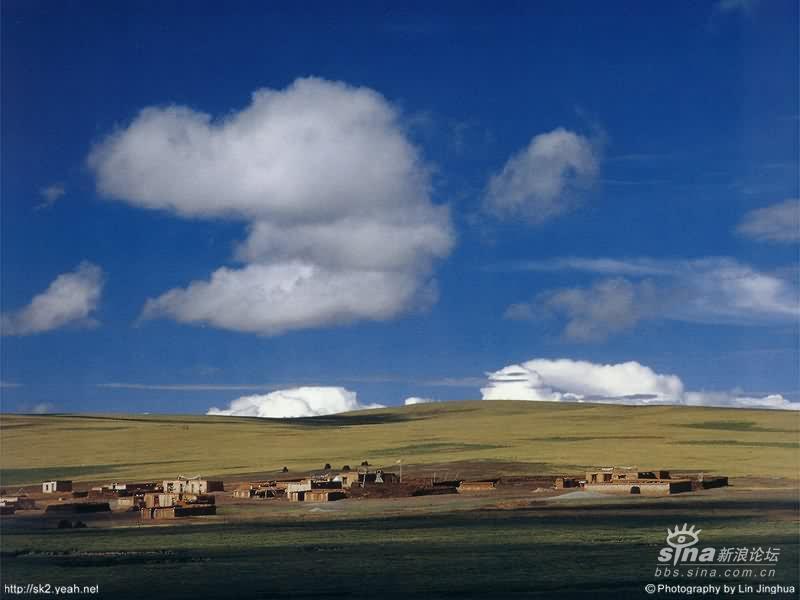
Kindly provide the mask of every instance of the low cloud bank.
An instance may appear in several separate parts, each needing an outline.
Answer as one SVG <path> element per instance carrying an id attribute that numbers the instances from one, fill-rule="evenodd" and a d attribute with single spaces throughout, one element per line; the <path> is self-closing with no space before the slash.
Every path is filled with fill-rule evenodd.
<path id="1" fill-rule="evenodd" d="M 244 396 L 232 401 L 226 410 L 213 407 L 208 410 L 207 415 L 259 417 L 266 418 L 292 418 L 329 415 L 344 412 L 384 407 L 378 403 L 365 405 L 358 402 L 356 393 L 341 387 L 313 387 L 309 386 L 275 391 L 267 394 Z"/>
<path id="2" fill-rule="evenodd" d="M 431 403 L 437 402 L 438 401 L 430 398 L 418 397 L 409 397 L 405 399 L 404 404 L 406 406 Z"/>
<path id="3" fill-rule="evenodd" d="M 513 400 L 566 402 L 591 402 L 634 405 L 667 404 L 747 408 L 764 408 L 800 410 L 800 403 L 790 401 L 779 394 L 773 394 L 763 397 L 748 396 L 737 392 L 715 391 L 685 391 L 683 383 L 678 376 L 659 374 L 648 367 L 634 361 L 616 364 L 599 364 L 568 359 L 551 360 L 547 359 L 534 359 L 521 364 L 510 365 L 488 375 L 488 385 L 481 390 L 483 400 Z"/>

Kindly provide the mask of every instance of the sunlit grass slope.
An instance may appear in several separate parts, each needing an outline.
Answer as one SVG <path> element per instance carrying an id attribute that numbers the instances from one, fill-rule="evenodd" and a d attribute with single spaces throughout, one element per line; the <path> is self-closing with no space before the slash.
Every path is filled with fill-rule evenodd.
<path id="1" fill-rule="evenodd" d="M 294 470 L 320 468 L 324 463 L 357 465 L 366 458 L 372 464 L 392 465 L 399 459 L 408 467 L 466 461 L 486 461 L 490 471 L 492 462 L 519 463 L 514 469 L 537 473 L 578 472 L 584 467 L 619 464 L 744 476 L 751 475 L 797 479 L 800 468 L 800 416 L 796 412 L 676 407 L 633 407 L 581 404 L 467 401 L 374 410 L 327 417 L 286 420 L 199 416 L 131 415 L 0 415 L 0 465 L 3 485 L 34 483 L 53 476 L 88 481 L 118 478 L 154 478 L 180 474 L 228 475 L 273 471 L 285 465 Z"/>

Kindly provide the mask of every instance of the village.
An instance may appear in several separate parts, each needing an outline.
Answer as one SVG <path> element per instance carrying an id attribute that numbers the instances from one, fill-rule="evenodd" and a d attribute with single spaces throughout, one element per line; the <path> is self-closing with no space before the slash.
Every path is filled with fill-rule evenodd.
<path id="1" fill-rule="evenodd" d="M 673 476 L 667 470 L 641 470 L 636 467 L 606 467 L 590 470 L 579 476 L 507 476 L 471 479 L 440 477 L 423 478 L 413 474 L 404 478 L 401 469 L 399 473 L 372 466 L 365 460 L 357 468 L 346 465 L 336 470 L 328 464 L 318 471 L 295 474 L 283 467 L 279 477 L 241 481 L 225 481 L 185 475 L 159 481 L 133 481 L 115 482 L 78 489 L 71 480 L 42 481 L 41 488 L 23 487 L 12 493 L 0 489 L 0 514 L 7 516 L 22 514 L 58 518 L 54 526 L 61 528 L 83 528 L 87 525 L 77 517 L 94 513 L 134 513 L 140 525 L 155 521 L 214 516 L 221 501 L 230 504 L 272 502 L 307 503 L 328 503 L 347 499 L 368 501 L 454 494 L 492 494 L 513 489 L 518 494 L 545 492 L 555 496 L 563 493 L 576 492 L 614 496 L 665 496 L 727 486 L 728 478 L 724 476 L 708 476 L 702 473 Z"/>

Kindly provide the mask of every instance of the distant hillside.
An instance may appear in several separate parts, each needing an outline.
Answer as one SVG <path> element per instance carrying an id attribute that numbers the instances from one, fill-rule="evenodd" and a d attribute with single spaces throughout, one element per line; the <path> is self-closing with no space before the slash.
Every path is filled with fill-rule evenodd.
<path id="1" fill-rule="evenodd" d="M 662 406 L 642 407 L 561 403 L 464 401 L 365 411 L 326 417 L 281 420 L 227 417 L 144 415 L 0 415 L 0 483 L 5 486 L 35 482 L 54 477 L 91 481 L 118 478 L 153 478 L 178 474 L 230 475 L 274 471 L 286 465 L 293 470 L 320 468 L 325 464 L 358 466 L 363 459 L 374 465 L 392 466 L 401 458 L 407 472 L 421 471 L 428 465 L 476 463 L 487 471 L 542 473 L 578 472 L 585 467 L 618 464 L 721 473 L 733 476 L 754 475 L 797 479 L 800 469 L 799 414 L 795 412 Z"/>

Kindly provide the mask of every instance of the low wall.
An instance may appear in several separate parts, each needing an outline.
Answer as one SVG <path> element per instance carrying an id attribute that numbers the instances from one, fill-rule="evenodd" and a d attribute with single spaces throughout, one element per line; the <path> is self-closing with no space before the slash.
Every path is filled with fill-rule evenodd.
<path id="1" fill-rule="evenodd" d="M 668 482 L 647 483 L 643 482 L 639 483 L 609 483 L 605 484 L 589 483 L 585 484 L 585 489 L 589 491 L 594 491 L 605 494 L 624 495 L 661 496 L 666 496 L 673 492 L 671 490 L 672 483 Z"/>

